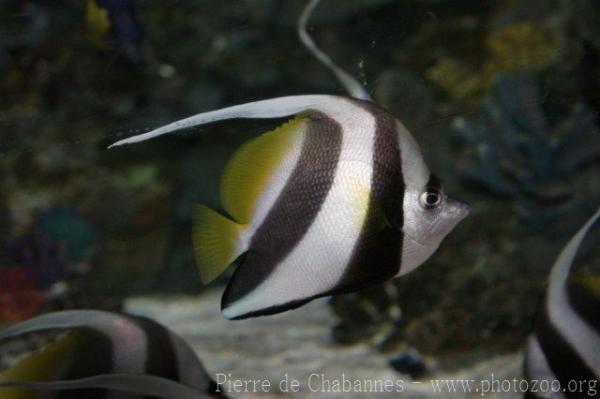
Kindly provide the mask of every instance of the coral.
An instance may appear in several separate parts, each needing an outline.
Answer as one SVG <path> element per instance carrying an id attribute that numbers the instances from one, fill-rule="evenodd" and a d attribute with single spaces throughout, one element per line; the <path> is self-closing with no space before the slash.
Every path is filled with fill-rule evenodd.
<path id="1" fill-rule="evenodd" d="M 454 100 L 470 104 L 477 103 L 480 98 L 486 95 L 493 84 L 494 79 L 499 75 L 527 70 L 530 74 L 546 69 L 560 60 L 562 48 L 561 36 L 556 26 L 548 23 L 517 22 L 497 29 L 492 29 L 485 38 L 483 45 L 486 56 L 480 66 L 470 65 L 453 56 L 440 57 L 435 64 L 427 70 L 427 78 L 449 94 Z"/>
<path id="2" fill-rule="evenodd" d="M 523 75 L 503 75 L 495 80 L 491 94 L 483 100 L 480 114 L 473 119 L 457 118 L 454 123 L 458 138 L 469 154 L 461 166 L 461 173 L 470 181 L 478 184 L 495 194 L 512 197 L 525 223 L 542 231 L 559 222 L 564 213 L 589 201 L 590 193 L 587 189 L 584 198 L 573 188 L 573 181 L 584 166 L 600 159 L 600 131 L 596 123 L 598 115 L 584 103 L 573 104 L 569 114 L 559 123 L 552 124 L 543 107 L 544 102 L 535 83 Z M 600 198 L 600 187 L 591 184 L 587 188 Z"/>
<path id="3" fill-rule="evenodd" d="M 557 61 L 561 55 L 560 41 L 558 32 L 547 25 L 528 22 L 518 22 L 493 31 L 487 38 L 486 45 L 490 54 L 483 66 L 483 73 L 491 78 L 500 73 L 514 72 L 526 69 L 533 71 L 547 67 Z"/>
<path id="4" fill-rule="evenodd" d="M 48 240 L 54 243 L 61 249 L 61 254 L 65 261 L 71 263 L 76 263 L 89 262 L 98 253 L 100 237 L 98 233 L 92 224 L 82 215 L 73 209 L 65 208 L 53 208 L 40 212 L 37 216 L 33 226 L 35 234 Z"/>
<path id="5" fill-rule="evenodd" d="M 472 101 L 479 96 L 482 89 L 481 77 L 463 63 L 456 59 L 448 57 L 440 59 L 437 64 L 431 67 L 427 72 L 428 79 L 436 84 L 442 89 L 451 95 L 454 99 L 467 102 Z"/>
<path id="6" fill-rule="evenodd" d="M 65 262 L 60 256 L 59 248 L 46 239 L 30 233 L 26 235 L 9 240 L 5 245 L 2 258 L 3 262 L 0 266 L 0 322 L 13 321 L 28 318 L 37 312 L 45 301 L 48 292 L 52 285 L 64 277 L 65 269 Z"/>

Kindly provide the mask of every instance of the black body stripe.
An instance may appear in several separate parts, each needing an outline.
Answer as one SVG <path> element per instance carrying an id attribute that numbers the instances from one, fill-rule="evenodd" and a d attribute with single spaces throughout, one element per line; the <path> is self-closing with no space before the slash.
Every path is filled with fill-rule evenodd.
<path id="1" fill-rule="evenodd" d="M 337 168 L 342 144 L 342 129 L 338 122 L 321 113 L 310 111 L 306 134 L 298 162 L 279 196 L 263 222 L 258 228 L 251 241 L 248 251 L 239 262 L 222 298 L 222 309 L 238 300 L 253 290 L 272 273 L 277 266 L 294 248 L 302 239 L 318 214 L 332 186 Z"/>
<path id="2" fill-rule="evenodd" d="M 369 102 L 353 101 L 373 115 L 375 119 L 375 129 L 372 164 L 373 170 L 371 181 L 371 194 L 366 219 L 357 242 L 354 248 L 351 260 L 342 278 L 336 287 L 336 292 L 345 292 L 360 289 L 386 280 L 397 274 L 400 268 L 401 258 L 403 215 L 403 204 L 405 188 L 402 172 L 401 154 L 396 120 L 387 112 L 379 107 Z M 386 220 L 388 225 L 382 224 L 382 219 Z"/>
<path id="3" fill-rule="evenodd" d="M 593 292 L 587 287 L 575 282 L 569 282 L 567 285 L 568 298 L 572 308 L 581 318 L 599 334 L 599 347 L 600 345 L 600 299 L 597 294 Z"/>
<path id="4" fill-rule="evenodd" d="M 145 374 L 159 376 L 176 381 L 180 381 L 180 377 L 179 368 L 174 347 L 168 331 L 161 325 L 147 318 L 130 316 L 131 320 L 144 331 L 147 341 L 146 351 L 147 357 L 145 367 Z M 159 399 L 154 397 L 145 397 L 149 399 Z"/>
<path id="5" fill-rule="evenodd" d="M 434 190 L 441 191 L 442 187 L 440 179 L 435 175 L 431 173 L 428 181 L 425 188 Z"/>
<path id="6" fill-rule="evenodd" d="M 290 301 L 283 304 L 274 305 L 268 307 L 240 315 L 231 320 L 241 320 L 254 317 L 272 315 L 286 311 L 298 308 L 311 301 L 319 297 L 329 295 L 326 293 L 310 297 L 305 299 L 297 300 Z"/>
<path id="7" fill-rule="evenodd" d="M 113 372 L 114 368 L 114 361 L 112 357 L 113 349 L 113 345 L 109 336 L 97 330 L 89 328 L 77 328 L 71 334 L 75 334 L 76 342 L 76 346 L 72 360 L 67 370 L 61 379 L 67 380 L 84 378 L 100 374 L 108 374 Z M 55 399 L 102 399 L 108 396 L 109 392 L 105 389 L 82 389 L 80 390 L 60 390 Z"/>
<path id="8" fill-rule="evenodd" d="M 600 376 L 595 376 L 593 370 L 592 372 L 560 332 L 552 323 L 549 317 L 546 303 L 542 308 L 537 320 L 535 330 L 535 334 L 538 339 L 542 351 L 545 355 L 551 370 L 560 382 L 562 387 L 568 387 L 569 381 L 592 380 L 597 380 Z M 577 392 L 567 393 L 567 398 L 588 398 L 586 390 L 582 392 Z"/>

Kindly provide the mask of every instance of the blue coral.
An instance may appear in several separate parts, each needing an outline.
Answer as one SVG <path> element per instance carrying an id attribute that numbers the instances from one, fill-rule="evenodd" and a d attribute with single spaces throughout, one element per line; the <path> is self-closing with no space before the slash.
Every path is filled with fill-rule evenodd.
<path id="1" fill-rule="evenodd" d="M 459 138 L 471 152 L 463 165 L 462 173 L 465 178 L 493 194 L 515 198 L 521 215 L 528 221 L 534 220 L 538 226 L 545 226 L 556 222 L 563 206 L 568 205 L 576 194 L 570 180 L 587 165 L 600 159 L 600 131 L 597 125 L 598 115 L 583 102 L 573 103 L 568 114 L 558 123 L 552 123 L 544 109 L 545 100 L 538 85 L 526 74 L 500 75 L 494 82 L 491 93 L 484 99 L 479 113 L 473 118 L 459 118 L 455 121 L 454 128 Z"/>

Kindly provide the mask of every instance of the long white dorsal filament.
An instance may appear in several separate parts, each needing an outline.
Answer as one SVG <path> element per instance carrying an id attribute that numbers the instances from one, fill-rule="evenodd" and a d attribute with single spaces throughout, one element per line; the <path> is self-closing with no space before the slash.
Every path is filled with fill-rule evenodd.
<path id="1" fill-rule="evenodd" d="M 325 105 L 326 101 L 332 96 L 320 95 L 301 95 L 299 96 L 292 96 L 269 99 L 228 107 L 217 110 L 201 113 L 174 122 L 164 126 L 160 127 L 149 132 L 118 141 L 107 148 L 123 145 L 137 143 L 179 130 L 223 120 L 241 118 L 275 118 L 284 117 L 297 114 L 312 109 L 318 109 Z"/>
<path id="2" fill-rule="evenodd" d="M 320 61 L 325 66 L 332 71 L 340 83 L 352 97 L 364 100 L 372 101 L 371 97 L 360 82 L 337 65 L 329 56 L 319 49 L 312 38 L 309 34 L 306 28 L 309 19 L 320 0 L 310 0 L 304 9 L 298 21 L 298 34 L 301 41 L 314 57 Z"/>
<path id="3" fill-rule="evenodd" d="M 311 109 L 317 109 L 330 96 L 320 95 L 303 95 L 297 96 L 282 97 L 248 103 L 202 113 L 168 124 L 148 132 L 118 141 L 107 148 L 144 141 L 179 130 L 223 120 L 239 118 L 274 118 L 290 116 Z M 360 82 L 336 65 L 331 58 L 321 51 L 316 45 L 306 30 L 307 23 L 319 0 L 310 0 L 300 16 L 298 23 L 298 33 L 301 41 L 314 57 L 334 73 L 336 77 L 352 97 L 365 100 L 371 101 L 371 98 Z"/>
<path id="4" fill-rule="evenodd" d="M 118 315 L 103 311 L 93 310 L 71 310 L 41 315 L 14 325 L 8 327 L 0 332 L 0 341 L 22 335 L 37 332 L 58 329 L 68 329 L 78 327 L 101 327 L 110 328 L 113 323 L 119 319 Z"/>

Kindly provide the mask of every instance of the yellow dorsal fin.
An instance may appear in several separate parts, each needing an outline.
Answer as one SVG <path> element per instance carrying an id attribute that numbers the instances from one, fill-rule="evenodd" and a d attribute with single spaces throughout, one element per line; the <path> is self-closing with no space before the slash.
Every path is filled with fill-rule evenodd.
<path id="1" fill-rule="evenodd" d="M 264 190 L 269 178 L 280 164 L 296 138 L 304 129 L 306 125 L 306 117 L 297 117 L 272 131 L 264 134 L 250 141 L 237 150 L 227 165 L 221 179 L 220 194 L 223 207 L 237 222 L 245 224 L 249 223 L 260 193 Z"/>
<path id="2" fill-rule="evenodd" d="M 0 375 L 0 381 L 44 382 L 59 379 L 61 370 L 69 364 L 75 350 L 77 350 L 77 332 L 73 331 L 55 341 L 50 343 L 41 349 L 27 356 L 2 373 Z M 18 388 L 0 388 L 0 397 L 3 399 L 33 399 L 37 397 L 37 391 L 28 389 Z"/>

